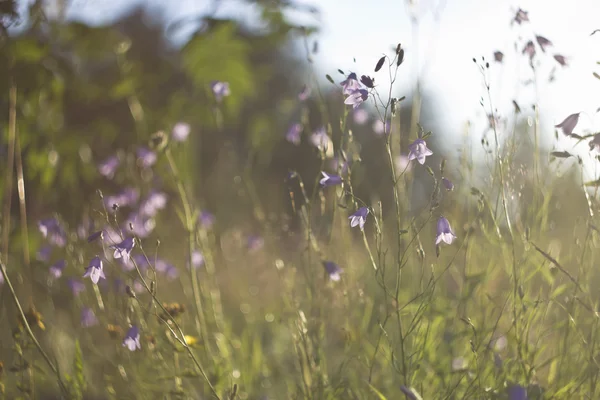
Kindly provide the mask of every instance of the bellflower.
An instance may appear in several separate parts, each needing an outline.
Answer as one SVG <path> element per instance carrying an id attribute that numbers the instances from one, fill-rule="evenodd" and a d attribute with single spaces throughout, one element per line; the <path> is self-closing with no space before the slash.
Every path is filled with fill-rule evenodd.
<path id="1" fill-rule="evenodd" d="M 304 85 L 302 89 L 298 95 L 298 99 L 301 101 L 305 101 L 309 98 L 311 93 L 311 89 L 309 86 L 305 85 Z"/>
<path id="2" fill-rule="evenodd" d="M 340 176 L 334 175 L 330 175 L 323 171 L 320 173 L 324 176 L 323 177 L 320 181 L 320 185 L 323 187 L 338 185 L 342 183 L 342 179 Z"/>
<path id="3" fill-rule="evenodd" d="M 191 129 L 189 124 L 182 122 L 178 122 L 180 123 L 175 124 L 172 130 L 171 136 L 173 140 L 178 142 L 182 142 L 186 141 L 190 133 Z"/>
<path id="4" fill-rule="evenodd" d="M 85 285 L 81 281 L 71 278 L 67 279 L 67 284 L 71 290 L 74 296 L 78 296 L 81 292 L 85 291 Z"/>
<path id="5" fill-rule="evenodd" d="M 535 55 L 536 53 L 535 47 L 533 41 L 528 41 L 522 51 L 522 54 L 527 54 L 531 60 Z"/>
<path id="6" fill-rule="evenodd" d="M 560 65 L 564 67 L 567 66 L 567 62 L 565 57 L 563 55 L 555 54 L 553 57 Z"/>
<path id="7" fill-rule="evenodd" d="M 154 219 L 148 216 L 141 213 L 136 213 L 134 212 L 130 214 L 125 222 L 125 226 L 127 230 L 131 230 L 133 234 L 141 238 L 146 238 L 151 234 L 154 229 L 156 224 Z"/>
<path id="8" fill-rule="evenodd" d="M 437 245 L 442 241 L 450 245 L 456 237 L 456 236 L 452 230 L 450 225 L 447 219 L 443 216 L 438 219 L 437 226 L 437 231 L 435 244 Z"/>
<path id="9" fill-rule="evenodd" d="M 341 268 L 335 263 L 331 261 L 325 261 L 324 260 L 323 265 L 328 276 L 331 281 L 339 281 L 341 278 L 340 274 L 343 272 Z"/>
<path id="10" fill-rule="evenodd" d="M 497 62 L 502 63 L 504 55 L 503 53 L 499 51 L 495 51 L 494 54 L 494 60 Z"/>
<path id="11" fill-rule="evenodd" d="M 132 325 L 127 332 L 122 344 L 124 348 L 127 347 L 130 351 L 134 351 L 137 349 L 141 349 L 139 329 L 136 325 Z"/>
<path id="12" fill-rule="evenodd" d="M 110 247 L 114 249 L 114 253 L 113 258 L 124 258 L 128 259 L 132 250 L 135 245 L 135 241 L 133 237 L 128 237 L 121 242 Z"/>
<path id="13" fill-rule="evenodd" d="M 96 285 L 100 279 L 106 279 L 105 275 L 103 271 L 103 264 L 100 258 L 97 256 L 91 260 L 89 265 L 86 269 L 86 271 L 83 277 L 90 277 L 91 281 Z"/>
<path id="14" fill-rule="evenodd" d="M 211 88 L 217 102 L 221 102 L 223 98 L 230 95 L 229 83 L 225 82 L 217 81 L 213 81 L 211 84 Z"/>
<path id="15" fill-rule="evenodd" d="M 98 324 L 98 320 L 95 314 L 91 308 L 85 307 L 82 309 L 81 316 L 81 323 L 82 327 L 86 328 L 97 325 Z"/>
<path id="16" fill-rule="evenodd" d="M 544 53 L 547 47 L 552 46 L 552 42 L 546 38 L 542 36 L 538 35 L 536 35 L 536 41 Z"/>
<path id="17" fill-rule="evenodd" d="M 149 168 L 155 164 L 157 160 L 157 154 L 145 147 L 138 147 L 136 152 L 139 165 L 145 168 Z"/>
<path id="18" fill-rule="evenodd" d="M 342 87 L 344 96 L 345 95 L 349 95 L 354 91 L 358 89 L 360 89 L 361 86 L 356 74 L 354 73 L 350 73 L 346 79 L 340 83 Z"/>
<path id="19" fill-rule="evenodd" d="M 420 164 L 424 164 L 427 156 L 434 154 L 431 150 L 427 148 L 426 142 L 422 139 L 416 139 L 409 147 L 409 160 L 413 160 L 416 159 Z"/>
<path id="20" fill-rule="evenodd" d="M 50 243 L 54 245 L 59 247 L 63 247 L 66 245 L 67 237 L 65 232 L 61 226 L 56 218 L 49 218 L 38 221 L 38 227 L 44 238 L 47 238 Z"/>
<path id="21" fill-rule="evenodd" d="M 353 106 L 353 109 L 355 109 L 359 106 L 365 101 L 367 100 L 368 96 L 368 91 L 365 89 L 357 89 L 348 94 L 350 95 L 345 99 L 344 104 Z"/>
<path id="22" fill-rule="evenodd" d="M 352 112 L 353 120 L 357 125 L 361 125 L 365 124 L 368 120 L 369 119 L 369 115 L 367 111 L 363 109 L 354 109 Z"/>
<path id="23" fill-rule="evenodd" d="M 167 195 L 163 192 L 156 191 L 152 191 L 140 205 L 140 214 L 147 216 L 152 217 L 156 215 L 158 211 L 163 209 L 166 207 L 167 199 Z"/>
<path id="24" fill-rule="evenodd" d="M 364 225 L 366 221 L 369 210 L 367 207 L 361 207 L 354 213 L 349 217 L 351 227 L 356 227 L 357 225 L 359 226 L 361 231 L 364 229 Z"/>
<path id="25" fill-rule="evenodd" d="M 444 177 L 442 177 L 442 183 L 445 188 L 447 191 L 451 191 L 454 190 L 454 184 L 448 179 Z"/>
<path id="26" fill-rule="evenodd" d="M 555 126 L 557 128 L 562 128 L 563 134 L 567 135 L 565 136 L 570 136 L 578 123 L 580 113 L 574 113 L 565 118 L 561 123 Z"/>
<path id="27" fill-rule="evenodd" d="M 301 141 L 302 125 L 298 123 L 293 123 L 289 128 L 286 134 L 286 140 L 291 143 L 295 145 L 299 145 Z"/>
<path id="28" fill-rule="evenodd" d="M 202 210 L 198 218 L 198 220 L 199 224 L 205 229 L 209 230 L 213 226 L 216 221 L 216 220 L 215 216 L 211 213 L 207 211 L 203 211 Z"/>
<path id="29" fill-rule="evenodd" d="M 44 245 L 38 250 L 36 254 L 36 258 L 38 261 L 47 262 L 49 261 L 50 256 L 52 252 L 52 247 L 49 245 Z"/>
<path id="30" fill-rule="evenodd" d="M 194 268 L 198 268 L 202 266 L 203 265 L 205 260 L 204 259 L 203 254 L 198 250 L 194 250 L 191 255 L 191 264 Z"/>
<path id="31" fill-rule="evenodd" d="M 507 388 L 508 400 L 528 400 L 527 390 L 522 386 L 520 385 L 512 385 Z"/>
<path id="32" fill-rule="evenodd" d="M 110 196 L 106 196 L 104 199 L 105 204 L 108 209 L 112 209 L 115 204 L 121 207 L 125 207 L 135 205 L 139 199 L 139 192 L 136 188 L 128 187 L 117 194 Z"/>
<path id="33" fill-rule="evenodd" d="M 66 266 L 66 262 L 63 258 L 53 264 L 49 269 L 49 271 L 53 278 L 57 279 L 61 277 L 63 271 Z"/>
<path id="34" fill-rule="evenodd" d="M 113 178 L 120 163 L 119 158 L 115 155 L 113 155 L 101 162 L 98 166 L 98 170 L 100 174 L 109 179 Z"/>

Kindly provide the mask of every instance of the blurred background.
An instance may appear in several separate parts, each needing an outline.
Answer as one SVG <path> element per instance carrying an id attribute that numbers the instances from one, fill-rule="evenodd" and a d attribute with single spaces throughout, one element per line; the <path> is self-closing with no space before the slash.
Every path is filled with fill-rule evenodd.
<path id="1" fill-rule="evenodd" d="M 266 267 L 296 262 L 307 244 L 301 237 L 301 220 L 295 212 L 302 200 L 290 201 L 289 173 L 296 171 L 304 179 L 307 196 L 328 203 L 317 187 L 320 171 L 344 171 L 350 162 L 355 195 L 370 204 L 384 203 L 384 220 L 394 210 L 383 144 L 391 123 L 395 161 L 400 169 L 406 167 L 407 148 L 420 130 L 433 132 L 427 143 L 433 151 L 431 166 L 447 159 L 445 174 L 456 184 L 456 196 L 446 201 L 444 211 L 468 214 L 464 200 L 473 185 L 494 185 L 489 175 L 494 164 L 492 118 L 500 129 L 500 141 L 514 150 L 509 173 L 511 205 L 517 214 L 532 215 L 526 206 L 535 195 L 527 191 L 526 183 L 553 184 L 551 213 L 542 225 L 548 241 L 573 234 L 562 222 L 586 217 L 586 202 L 571 195 L 581 192 L 581 181 L 599 179 L 597 163 L 586 142 L 576 143 L 554 127 L 571 114 L 582 113 L 575 132 L 583 135 L 598 130 L 598 61 L 600 3 L 594 0 L 556 1 L 379 0 L 375 1 L 209 0 L 0 0 L 0 195 L 4 258 L 19 260 L 9 264 L 9 273 L 17 274 L 22 296 L 40 304 L 50 297 L 55 302 L 45 310 L 68 310 L 55 315 L 55 325 L 79 326 L 79 311 L 69 310 L 71 295 L 49 278 L 46 270 L 65 251 L 69 275 L 79 278 L 90 257 L 78 247 L 98 226 L 99 217 L 113 218 L 112 205 L 119 202 L 122 230 L 129 226 L 173 267 L 163 269 L 170 285 L 169 300 L 185 302 L 192 293 L 174 284 L 189 265 L 179 217 L 182 213 L 180 177 L 201 225 L 217 224 L 201 242 L 202 251 L 211 247 L 221 292 L 218 302 L 207 288 L 206 298 L 244 315 L 246 325 L 271 322 L 286 305 L 278 304 L 283 286 Z M 373 76 L 382 99 L 405 97 L 392 121 L 383 121 L 372 99 L 355 109 L 345 106 L 340 84 L 352 72 Z M 431 185 L 423 168 L 414 168 L 407 216 L 431 196 Z M 37 222 L 58 215 L 72 245 L 49 247 Z M 376 61 L 385 54 L 393 58 L 399 42 L 406 53 L 392 91 L 387 67 L 374 74 Z M 342 241 L 325 252 L 347 266 L 354 256 Z M 345 160 L 340 159 L 339 142 L 347 126 L 356 139 Z M 331 238 L 333 217 L 313 226 L 318 238 Z M 315 150 L 324 128 L 333 140 L 329 153 Z M 527 173 L 532 165 L 541 171 L 556 162 L 558 172 L 535 178 Z M 156 137 L 168 138 L 173 160 L 162 157 Z M 220 99 L 212 85 L 216 81 L 228 84 L 229 92 Z M 231 328 L 245 345 L 241 321 L 234 319 Z M 558 160 L 547 155 L 554 150 L 577 156 Z M 73 348 L 73 340 L 66 334 L 53 337 L 64 341 L 64 348 Z M 6 350 L 11 332 L 0 332 L 2 350 Z M 261 339 L 281 338 L 275 328 Z M 584 166 L 582 175 L 571 168 L 579 162 Z M 469 226 L 455 227 L 463 238 Z M 282 339 L 278 352 L 284 353 L 288 342 Z M 140 213 L 142 206 L 153 208 L 151 213 Z M 221 329 L 216 312 L 213 325 Z M 365 264 L 365 253 L 356 258 Z M 112 281 L 101 290 L 112 290 Z"/>

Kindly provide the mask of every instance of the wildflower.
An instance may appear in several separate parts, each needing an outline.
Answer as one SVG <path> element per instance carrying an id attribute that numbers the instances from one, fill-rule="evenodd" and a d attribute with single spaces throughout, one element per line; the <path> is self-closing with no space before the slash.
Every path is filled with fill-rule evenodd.
<path id="1" fill-rule="evenodd" d="M 101 162 L 98 166 L 98 170 L 100 174 L 109 179 L 113 178 L 120 163 L 118 156 L 113 155 Z"/>
<path id="2" fill-rule="evenodd" d="M 118 195 L 106 196 L 104 199 L 106 207 L 114 209 L 115 204 L 120 207 L 124 207 L 131 206 L 135 205 L 139 199 L 139 191 L 135 188 L 127 187 L 117 194 Z"/>
<path id="3" fill-rule="evenodd" d="M 368 91 L 364 89 L 357 89 L 355 90 L 348 94 L 350 95 L 345 99 L 344 103 L 347 105 L 352 105 L 355 110 L 361 104 L 368 99 Z"/>
<path id="4" fill-rule="evenodd" d="M 289 128 L 286 134 L 286 140 L 291 143 L 295 145 L 299 145 L 301 141 L 301 139 L 302 125 L 298 123 L 293 123 Z"/>
<path id="5" fill-rule="evenodd" d="M 518 23 L 519 25 L 523 22 L 528 22 L 530 21 L 528 17 L 528 12 L 523 10 L 520 7 L 514 17 L 514 22 Z"/>
<path id="6" fill-rule="evenodd" d="M 600 152 L 600 134 L 595 134 L 592 140 L 589 142 L 590 150 L 591 151 L 595 149 L 595 150 Z"/>
<path id="7" fill-rule="evenodd" d="M 151 217 L 155 216 L 159 210 L 161 210 L 165 208 L 167 201 L 167 195 L 163 192 L 156 191 L 152 191 L 140 205 L 140 214 Z"/>
<path id="8" fill-rule="evenodd" d="M 100 230 L 89 235 L 87 238 L 88 243 L 90 243 L 94 241 L 99 238 L 102 240 L 103 238 L 103 232 L 104 231 Z"/>
<path id="9" fill-rule="evenodd" d="M 354 109 L 352 113 L 354 123 L 358 124 L 356 125 L 361 125 L 365 124 L 368 120 L 369 119 L 369 115 L 367 111 L 363 109 Z"/>
<path id="10" fill-rule="evenodd" d="M 67 279 L 67 284 L 71 290 L 74 296 L 78 296 L 81 292 L 85 291 L 85 286 L 81 281 L 71 278 Z"/>
<path id="11" fill-rule="evenodd" d="M 229 83 L 225 82 L 217 81 L 213 81 L 211 84 L 211 88 L 217 102 L 221 102 L 223 97 L 229 96 L 230 94 Z"/>
<path id="12" fill-rule="evenodd" d="M 139 330 L 136 325 L 132 325 L 127 332 L 122 345 L 127 348 L 131 351 L 135 351 L 137 347 L 137 349 L 141 349 L 140 338 Z"/>
<path id="13" fill-rule="evenodd" d="M 145 147 L 139 147 L 136 152 L 137 156 L 137 161 L 140 166 L 144 168 L 148 168 L 155 164 L 157 160 L 157 154 Z"/>
<path id="14" fill-rule="evenodd" d="M 325 172 L 322 171 L 323 178 L 320 181 L 320 185 L 323 187 L 338 185 L 342 183 L 342 179 L 340 176 L 334 175 L 330 175 Z"/>
<path id="15" fill-rule="evenodd" d="M 154 219 L 146 215 L 139 213 L 134 212 L 130 214 L 125 222 L 125 226 L 130 229 L 133 234 L 141 238 L 145 238 L 151 234 L 155 227 L 155 223 Z"/>
<path id="16" fill-rule="evenodd" d="M 523 386 L 517 384 L 513 385 L 512 385 L 507 388 L 508 400 L 528 400 L 527 391 Z"/>
<path id="17" fill-rule="evenodd" d="M 413 389 L 411 388 L 409 388 L 401 384 L 400 389 L 407 399 L 411 400 L 415 400 L 419 399 L 415 394 Z"/>
<path id="18" fill-rule="evenodd" d="M 552 46 L 552 42 L 546 38 L 542 36 L 536 35 L 535 37 L 538 44 L 542 50 L 543 51 L 545 52 L 546 47 Z"/>
<path id="19" fill-rule="evenodd" d="M 351 227 L 355 227 L 358 225 L 362 231 L 364 229 L 364 225 L 366 221 L 369 210 L 367 207 L 361 207 L 354 213 L 349 217 Z"/>
<path id="20" fill-rule="evenodd" d="M 203 254 L 198 250 L 196 250 L 192 252 L 191 257 L 191 264 L 194 268 L 198 268 L 203 265 L 205 260 L 204 259 Z"/>
<path id="21" fill-rule="evenodd" d="M 522 51 L 522 54 L 527 54 L 531 60 L 534 57 L 536 52 L 535 47 L 533 43 L 533 41 L 529 40 L 525 46 Z"/>
<path id="22" fill-rule="evenodd" d="M 495 51 L 493 55 L 494 55 L 494 60 L 497 62 L 502 63 L 504 55 L 503 53 L 499 51 Z"/>
<path id="23" fill-rule="evenodd" d="M 310 142 L 321 151 L 327 152 L 331 147 L 332 149 L 332 144 L 331 140 L 327 134 L 325 127 L 319 127 L 310 137 Z"/>
<path id="24" fill-rule="evenodd" d="M 165 273 L 166 277 L 170 280 L 176 279 L 179 275 L 179 271 L 174 265 L 170 264 L 168 264 Z"/>
<path id="25" fill-rule="evenodd" d="M 135 245 L 135 241 L 133 237 L 128 237 L 121 242 L 110 247 L 114 249 L 114 258 L 124 258 L 129 259 L 131 251 Z"/>
<path id="26" fill-rule="evenodd" d="M 341 278 L 340 274 L 343 272 L 341 268 L 338 265 L 331 261 L 325 261 L 324 260 L 323 265 L 328 276 L 330 280 L 335 281 L 339 281 Z"/>
<path id="27" fill-rule="evenodd" d="M 171 266 L 171 264 L 170 264 L 164 260 L 160 259 L 157 259 L 155 262 L 155 268 L 157 272 L 162 273 L 166 273 Z"/>
<path id="28" fill-rule="evenodd" d="M 423 165 L 426 159 L 426 157 L 431 155 L 434 153 L 429 149 L 427 148 L 426 143 L 423 139 L 416 139 L 409 147 L 409 160 L 417 159 L 418 162 Z"/>
<path id="29" fill-rule="evenodd" d="M 556 127 L 558 128 L 562 128 L 563 133 L 567 136 L 571 135 L 578 122 L 580 113 L 574 113 L 565 118 L 561 123 L 555 126 Z"/>
<path id="30" fill-rule="evenodd" d="M 247 246 L 250 251 L 257 251 L 261 249 L 264 245 L 264 239 L 261 237 L 257 235 L 252 235 L 248 237 L 247 242 Z"/>
<path id="31" fill-rule="evenodd" d="M 50 243 L 56 246 L 61 247 L 65 247 L 67 238 L 65 232 L 60 225 L 58 220 L 55 218 L 48 218 L 42 220 L 38 222 L 38 227 L 44 238 L 47 238 Z"/>
<path id="32" fill-rule="evenodd" d="M 360 79 L 361 83 L 368 88 L 374 88 L 374 79 L 368 76 L 364 75 L 362 75 Z"/>
<path id="33" fill-rule="evenodd" d="M 435 244 L 437 245 L 442 241 L 450 245 L 456 237 L 456 236 L 452 230 L 450 225 L 447 219 L 443 216 L 438 219 L 437 225 L 437 232 Z"/>
<path id="34" fill-rule="evenodd" d="M 98 256 L 95 256 L 90 262 L 89 266 L 86 268 L 86 272 L 83 276 L 84 278 L 89 276 L 91 280 L 96 285 L 101 278 L 106 279 L 105 275 L 103 271 L 103 264 L 101 260 Z"/>
<path id="35" fill-rule="evenodd" d="M 350 73 L 346 79 L 340 83 L 342 85 L 343 93 L 344 95 L 348 95 L 352 93 L 354 91 L 358 89 L 360 89 L 360 84 L 355 73 Z"/>
<path id="36" fill-rule="evenodd" d="M 178 142 L 182 142 L 186 141 L 189 135 L 191 129 L 189 123 L 180 122 L 176 124 L 175 124 L 172 130 L 172 131 L 171 135 L 173 140 Z"/>
<path id="37" fill-rule="evenodd" d="M 98 324 L 98 320 L 95 314 L 91 308 L 85 307 L 82 309 L 81 316 L 81 323 L 82 327 L 87 328 Z"/>
<path id="38" fill-rule="evenodd" d="M 442 183 L 445 188 L 447 191 L 451 191 L 454 190 L 454 184 L 448 179 L 444 177 L 442 177 Z"/>
<path id="39" fill-rule="evenodd" d="M 66 260 L 62 259 L 53 264 L 49 269 L 49 271 L 53 278 L 57 279 L 61 277 L 62 276 L 62 272 L 66 265 Z"/>
<path id="40" fill-rule="evenodd" d="M 213 226 L 216 221 L 216 219 L 214 215 L 207 211 L 202 211 L 198 217 L 198 221 L 203 228 L 205 229 L 209 229 Z"/>
<path id="41" fill-rule="evenodd" d="M 557 54 L 552 57 L 563 67 L 567 66 L 567 62 L 565 57 Z"/>
<path id="42" fill-rule="evenodd" d="M 36 256 L 37 260 L 44 262 L 50 261 L 49 260 L 52 251 L 52 247 L 49 245 L 45 245 L 37 251 Z"/>
<path id="43" fill-rule="evenodd" d="M 310 97 L 311 91 L 310 87 L 309 87 L 306 85 L 304 85 L 302 89 L 298 95 L 298 99 L 301 101 L 305 101 L 306 100 Z"/>

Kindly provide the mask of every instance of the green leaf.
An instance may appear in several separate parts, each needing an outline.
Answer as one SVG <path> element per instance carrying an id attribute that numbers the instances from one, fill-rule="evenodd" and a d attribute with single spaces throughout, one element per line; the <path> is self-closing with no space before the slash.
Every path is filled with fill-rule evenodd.
<path id="1" fill-rule="evenodd" d="M 554 151 L 549 154 L 551 155 L 558 158 L 568 158 L 573 156 L 572 154 L 566 151 Z"/>
<path id="2" fill-rule="evenodd" d="M 380 400 L 387 400 L 387 398 L 379 391 L 372 385 L 369 382 L 368 384 L 369 386 L 372 391 L 377 395 Z"/>

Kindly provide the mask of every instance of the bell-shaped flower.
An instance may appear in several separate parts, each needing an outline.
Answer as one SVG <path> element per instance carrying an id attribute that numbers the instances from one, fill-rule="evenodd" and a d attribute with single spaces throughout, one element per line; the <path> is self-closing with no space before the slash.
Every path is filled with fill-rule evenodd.
<path id="1" fill-rule="evenodd" d="M 456 237 L 447 219 L 443 216 L 438 219 L 437 226 L 437 231 L 435 244 L 437 245 L 442 241 L 450 245 Z"/>
<path id="2" fill-rule="evenodd" d="M 113 258 L 120 258 L 129 259 L 131 251 L 135 245 L 135 241 L 133 237 L 128 237 L 121 242 L 110 247 L 114 249 L 114 253 Z"/>
<path id="3" fill-rule="evenodd" d="M 228 82 L 217 81 L 213 81 L 211 84 L 211 88 L 217 102 L 221 102 L 223 98 L 230 95 L 230 91 L 229 84 Z"/>
<path id="4" fill-rule="evenodd" d="M 89 266 L 86 269 L 86 271 L 83 277 L 90 277 L 91 281 L 96 285 L 101 278 L 106 279 L 105 275 L 103 271 L 103 264 L 101 259 L 96 255 L 90 262 Z"/>
<path id="5" fill-rule="evenodd" d="M 335 263 L 331 261 L 324 261 L 323 264 L 326 273 L 331 281 L 339 281 L 341 278 L 342 269 Z"/>
<path id="6" fill-rule="evenodd" d="M 172 130 L 171 136 L 173 140 L 178 142 L 182 142 L 186 141 L 190 133 L 191 129 L 189 123 L 180 122 L 176 124 L 175 125 Z"/>
<path id="7" fill-rule="evenodd" d="M 302 125 L 298 123 L 293 123 L 289 128 L 286 134 L 286 140 L 291 143 L 295 145 L 299 145 L 301 141 Z"/>
<path id="8" fill-rule="evenodd" d="M 427 156 L 433 155 L 433 152 L 427 147 L 426 142 L 422 139 L 416 139 L 409 147 L 409 160 L 413 160 L 416 159 L 420 164 L 424 164 Z"/>
<path id="9" fill-rule="evenodd" d="M 128 348 L 130 351 L 134 351 L 137 349 L 141 349 L 140 339 L 140 335 L 138 327 L 136 325 L 132 325 L 127 332 L 122 344 L 123 346 Z"/>
<path id="10" fill-rule="evenodd" d="M 367 216 L 369 213 L 369 209 L 366 207 L 361 207 L 354 213 L 349 217 L 351 227 L 354 227 L 359 226 L 359 227 L 362 231 L 366 222 Z"/>
<path id="11" fill-rule="evenodd" d="M 333 186 L 338 185 L 342 183 L 342 179 L 340 176 L 334 175 L 330 175 L 323 171 L 321 173 L 323 176 L 319 183 L 323 187 Z"/>
<path id="12" fill-rule="evenodd" d="M 354 73 L 350 73 L 346 79 L 340 83 L 342 87 L 344 96 L 345 95 L 349 95 L 354 91 L 360 89 L 361 86 L 356 74 Z"/>
<path id="13" fill-rule="evenodd" d="M 358 106 L 359 106 L 365 101 L 367 100 L 368 96 L 368 91 L 364 89 L 357 89 L 353 91 L 352 91 L 345 100 L 344 103 L 347 105 L 352 105 L 355 110 Z"/>
<path id="14" fill-rule="evenodd" d="M 570 136 L 571 135 L 579 120 L 579 114 L 581 113 L 574 113 L 565 118 L 561 123 L 554 127 L 561 128 L 563 132 L 566 136 Z"/>

